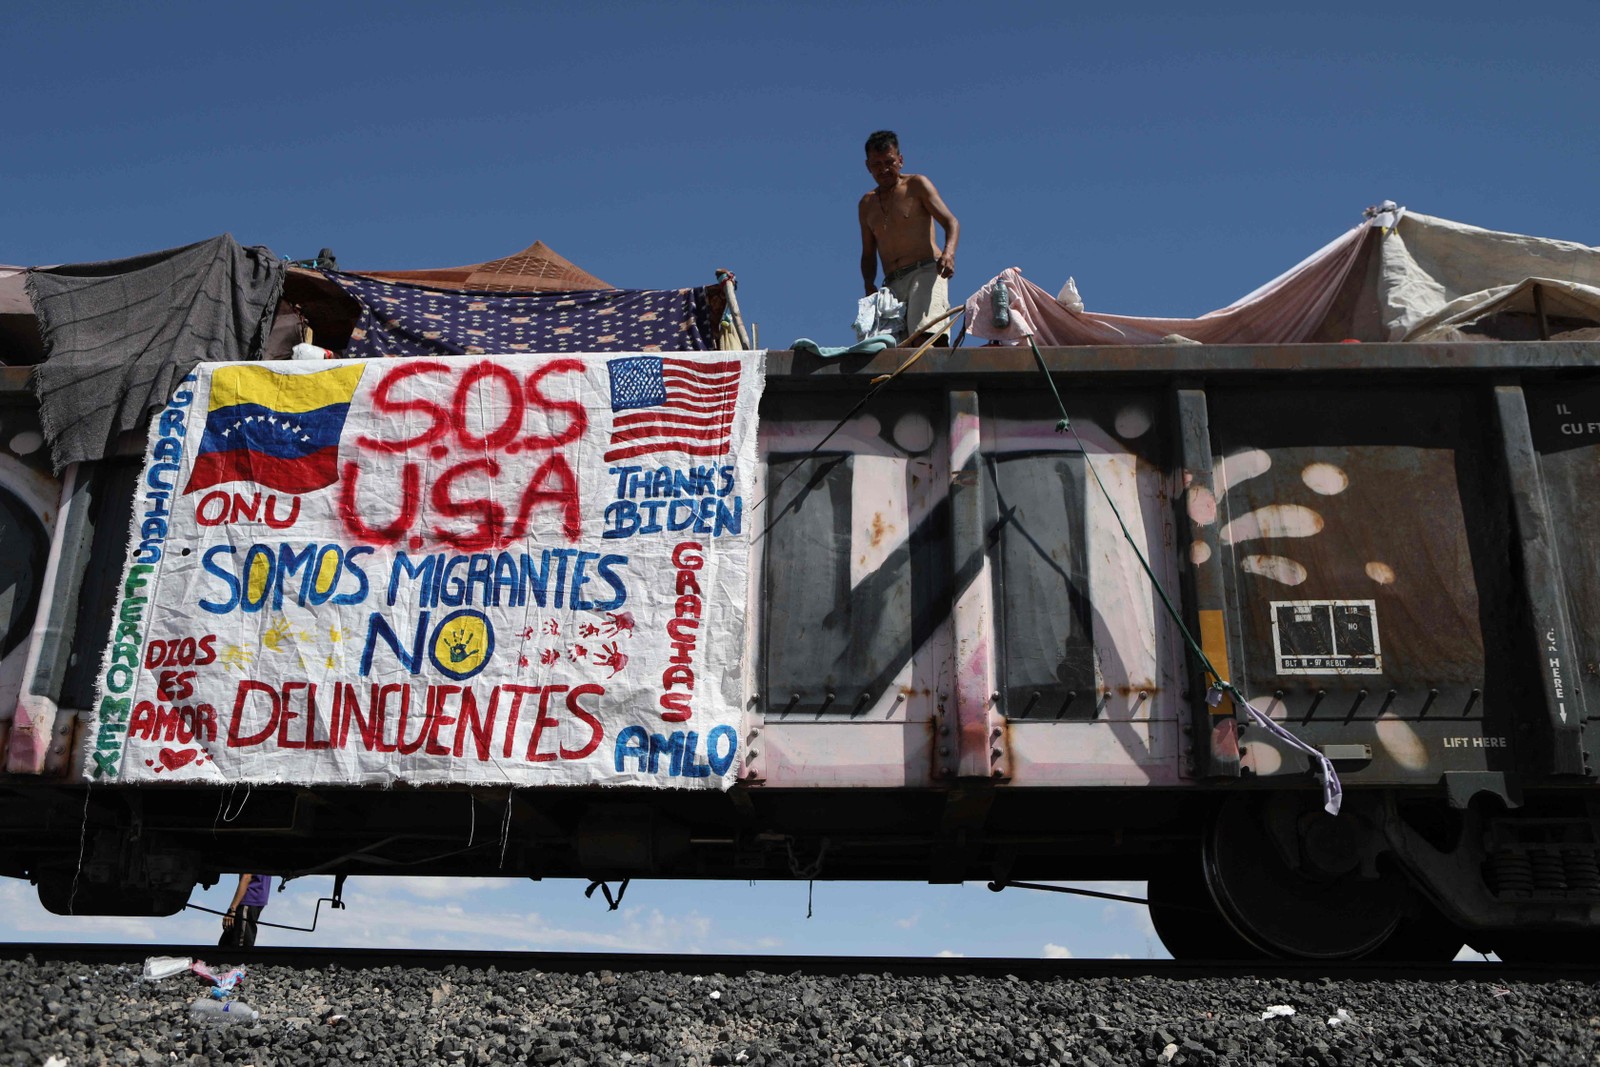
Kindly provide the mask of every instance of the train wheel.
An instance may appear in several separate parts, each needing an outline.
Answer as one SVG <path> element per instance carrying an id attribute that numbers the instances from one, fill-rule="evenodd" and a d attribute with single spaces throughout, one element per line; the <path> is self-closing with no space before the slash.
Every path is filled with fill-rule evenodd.
<path id="1" fill-rule="evenodd" d="M 1409 906 L 1389 938 L 1370 954 L 1370 958 L 1388 961 L 1428 963 L 1448 962 L 1454 959 L 1465 946 L 1465 935 L 1429 903 L 1413 894 Z"/>
<path id="2" fill-rule="evenodd" d="M 1236 933 L 1217 908 L 1205 881 L 1200 856 L 1196 853 L 1185 853 L 1149 879 L 1146 893 L 1152 923 L 1163 944 L 1176 960 L 1262 959 L 1262 953 Z"/>
<path id="3" fill-rule="evenodd" d="M 1402 918 L 1406 889 L 1402 880 L 1391 873 L 1375 879 L 1360 877 L 1361 849 L 1365 827 L 1352 815 L 1338 817 L 1297 812 L 1288 799 L 1233 796 L 1221 806 L 1203 844 L 1204 876 L 1219 909 L 1239 935 L 1264 953 L 1281 958 L 1324 959 L 1355 958 L 1368 954 L 1391 937 Z M 1287 837 L 1315 861 L 1292 861 L 1283 854 L 1283 822 L 1287 816 L 1292 831 Z M 1277 820 L 1279 833 L 1269 829 L 1267 819 Z"/>

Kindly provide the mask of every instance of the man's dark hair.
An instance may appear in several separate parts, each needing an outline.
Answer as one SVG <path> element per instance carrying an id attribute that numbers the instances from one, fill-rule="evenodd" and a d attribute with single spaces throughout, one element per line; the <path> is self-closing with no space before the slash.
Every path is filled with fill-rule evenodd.
<path id="1" fill-rule="evenodd" d="M 899 147 L 897 135 L 893 131 L 887 130 L 879 130 L 870 134 L 865 144 L 865 151 L 869 156 L 875 152 L 892 151 L 898 151 Z"/>

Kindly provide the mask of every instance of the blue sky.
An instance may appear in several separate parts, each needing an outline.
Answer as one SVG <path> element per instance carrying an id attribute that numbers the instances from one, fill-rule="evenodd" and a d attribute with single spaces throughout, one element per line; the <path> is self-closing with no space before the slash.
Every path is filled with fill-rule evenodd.
<path id="1" fill-rule="evenodd" d="M 1013 264 L 1050 292 L 1074 274 L 1090 311 L 1191 316 L 1230 303 L 1357 222 L 1364 206 L 1389 197 L 1418 211 L 1494 228 L 1600 244 L 1592 191 L 1598 153 L 1586 104 L 1600 95 L 1600 71 L 1582 46 L 1600 29 L 1600 3 L 1346 3 L 1306 12 L 1281 4 L 656 4 L 413 4 L 10 4 L 0 16 L 8 47 L 0 138 L 0 262 L 23 265 L 104 259 L 188 243 L 223 231 L 297 259 L 331 246 L 347 268 L 406 268 L 478 262 L 542 241 L 613 285 L 663 288 L 705 284 L 719 266 L 737 271 L 745 313 L 773 348 L 803 336 L 846 344 L 859 286 L 855 200 L 870 187 L 860 145 L 873 128 L 898 130 L 909 170 L 930 175 L 963 225 L 953 299 Z M 733 950 L 773 939 L 790 951 L 1160 954 L 1140 909 L 979 887 L 817 887 L 816 917 L 806 922 L 804 885 L 634 885 L 623 912 L 608 916 L 575 885 L 472 887 L 370 880 L 351 883 L 355 907 L 325 928 L 335 942 L 497 944 L 506 929 L 530 930 L 529 948 L 622 936 L 648 948 Z M 199 938 L 210 917 L 61 926 L 28 904 L 28 887 L 0 882 L 0 937 Z M 276 899 L 272 916 L 309 921 L 315 879 Z"/>
<path id="2" fill-rule="evenodd" d="M 996 895 L 977 882 L 954 887 L 891 883 L 816 883 L 808 920 L 806 883 L 634 881 L 616 912 L 608 912 L 599 892 L 585 900 L 585 882 L 401 878 L 353 878 L 346 884 L 344 911 L 323 907 L 316 933 L 263 928 L 261 944 L 578 951 L 1003 956 L 1166 957 L 1142 906 L 1012 889 Z M 170 918 L 58 917 L 39 907 L 33 888 L 20 880 L 0 879 L 0 940 L 50 940 L 201 944 L 213 943 L 220 930 L 218 918 L 192 909 Z M 311 927 L 318 898 L 331 892 L 332 878 L 308 876 L 275 893 L 263 919 L 289 926 Z M 226 908 L 236 881 L 231 878 L 207 892 L 196 892 L 190 902 L 220 911 Z M 1096 890 L 1142 895 L 1142 883 L 1095 883 Z"/>

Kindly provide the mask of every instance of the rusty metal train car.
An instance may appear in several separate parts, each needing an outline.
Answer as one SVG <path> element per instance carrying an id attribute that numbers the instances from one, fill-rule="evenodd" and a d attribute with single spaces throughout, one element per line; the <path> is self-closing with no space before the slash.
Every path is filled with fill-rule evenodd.
<path id="1" fill-rule="evenodd" d="M 1076 432 L 1066 436 L 1040 367 L 1025 347 L 936 350 L 859 406 L 871 379 L 896 367 L 898 353 L 825 363 L 786 352 L 769 353 L 758 452 L 768 498 L 758 522 L 746 651 L 749 683 L 734 786 L 726 792 L 472 786 L 144 788 L 84 782 L 79 751 L 126 549 L 137 456 L 131 451 L 51 479 L 23 369 L 0 370 L 0 573 L 2 577 L 0 873 L 32 880 L 53 910 L 169 913 L 225 871 L 541 877 L 799 878 L 1014 882 L 1072 879 L 1146 879 L 1156 926 L 1174 955 L 1449 956 L 1464 942 L 1520 959 L 1586 958 L 1600 925 L 1600 797 L 1591 750 L 1600 742 L 1590 701 L 1600 670 L 1600 572 L 1589 529 L 1600 471 L 1600 349 L 1588 342 L 1076 348 L 1042 351 Z M 1333 763 L 1345 791 L 1341 814 L 1326 814 L 1311 762 L 1215 693 L 1185 631 L 1241 695 Z M 18 702 L 55 723 L 48 738 L 9 729 Z"/>

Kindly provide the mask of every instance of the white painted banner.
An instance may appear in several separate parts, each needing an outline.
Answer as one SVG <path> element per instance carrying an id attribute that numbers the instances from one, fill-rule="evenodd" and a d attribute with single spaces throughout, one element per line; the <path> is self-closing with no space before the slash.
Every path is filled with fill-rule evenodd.
<path id="1" fill-rule="evenodd" d="M 757 410 L 764 379 L 764 353 L 657 354 L 202 364 L 156 419 L 134 503 L 133 541 L 84 756 L 93 780 L 322 783 L 470 782 L 520 785 L 592 783 L 727 788 L 737 767 Z"/>

